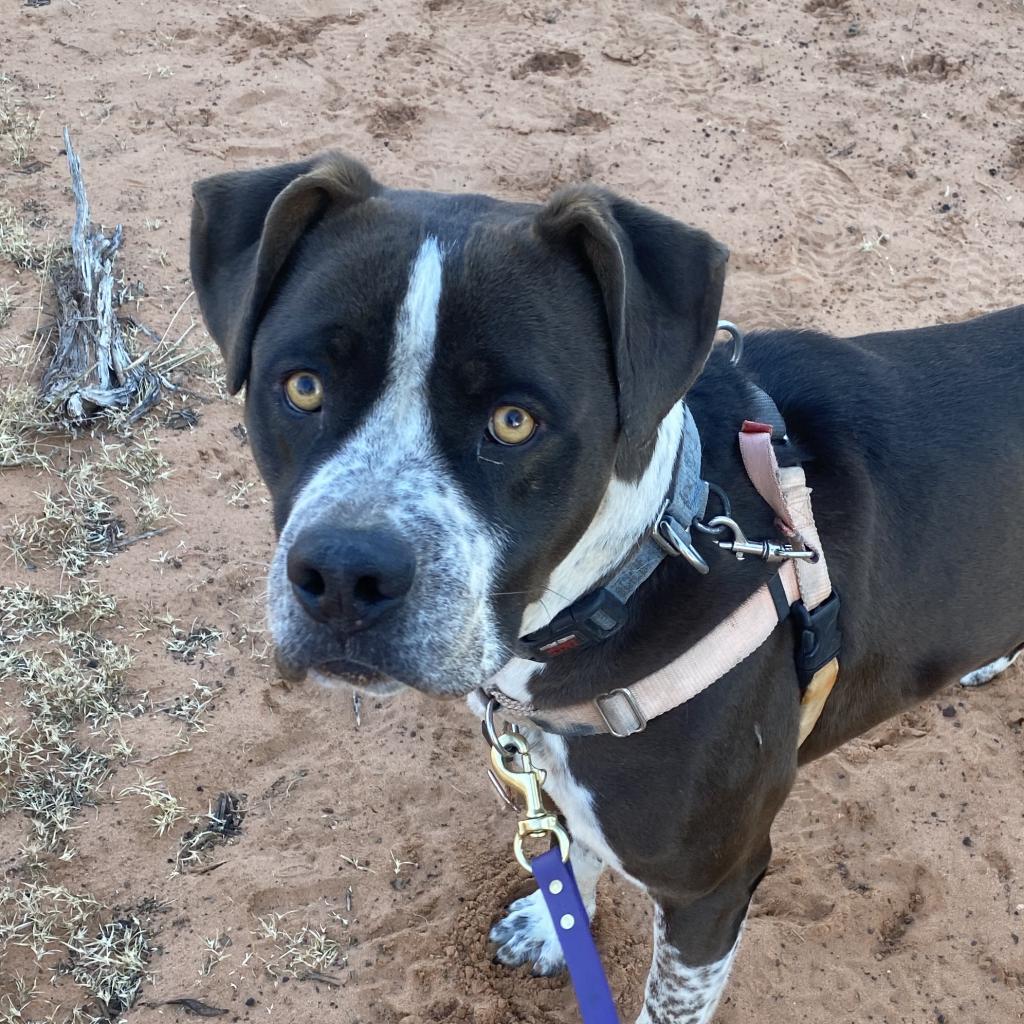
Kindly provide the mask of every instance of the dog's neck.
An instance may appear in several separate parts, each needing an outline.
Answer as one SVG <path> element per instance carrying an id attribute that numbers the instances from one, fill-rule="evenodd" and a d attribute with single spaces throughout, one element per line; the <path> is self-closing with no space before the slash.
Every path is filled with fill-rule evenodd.
<path id="1" fill-rule="evenodd" d="M 674 471 L 683 437 L 684 409 L 680 401 L 660 424 L 649 463 L 640 478 L 632 482 L 613 475 L 596 513 L 584 533 L 568 554 L 556 567 L 547 581 L 543 595 L 524 609 L 519 635 L 529 634 L 549 623 L 556 615 L 610 576 L 625 560 L 654 525 L 673 480 Z"/>
<path id="2" fill-rule="evenodd" d="M 489 681 L 515 700 L 556 704 L 584 698 L 636 680 L 676 657 L 766 579 L 769 571 L 754 565 L 740 567 L 708 543 L 701 552 L 714 568 L 710 576 L 702 577 L 682 558 L 668 558 L 629 602 L 629 618 L 621 633 L 588 650 L 568 653 L 546 664 L 514 657 Z M 520 636 L 548 624 L 557 613 L 603 582 L 620 566 L 654 524 L 670 489 L 683 432 L 683 403 L 676 405 L 661 424 L 650 461 L 638 480 L 630 483 L 613 476 L 593 521 L 570 552 L 550 575 L 543 596 L 525 609 Z M 747 521 L 771 531 L 771 514 L 749 483 L 737 452 L 736 433 L 749 410 L 745 381 L 740 373 L 716 359 L 705 375 L 714 378 L 714 406 L 709 402 L 711 387 L 702 378 L 687 397 L 700 431 L 705 478 L 724 486 L 737 512 L 749 514 Z M 661 634 L 664 628 L 669 637 L 656 644 L 642 643 L 648 629 Z M 636 672 L 654 652 L 661 655 L 661 663 Z M 664 600 L 651 600 L 656 592 Z"/>

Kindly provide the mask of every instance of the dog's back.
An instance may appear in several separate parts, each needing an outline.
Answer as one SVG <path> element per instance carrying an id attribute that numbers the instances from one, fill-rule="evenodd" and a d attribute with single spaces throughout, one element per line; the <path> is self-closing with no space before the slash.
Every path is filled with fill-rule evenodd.
<path id="1" fill-rule="evenodd" d="M 1024 305 L 961 323 L 837 339 L 811 332 L 770 332 L 751 335 L 742 367 L 777 400 L 793 436 L 809 457 L 806 466 L 820 527 L 843 601 L 845 676 L 853 685 L 842 686 L 804 754 L 812 758 L 863 729 L 864 711 L 852 712 L 868 691 L 873 694 L 870 717 L 878 722 L 949 681 L 1007 654 L 1024 642 L 1024 453 Z"/>

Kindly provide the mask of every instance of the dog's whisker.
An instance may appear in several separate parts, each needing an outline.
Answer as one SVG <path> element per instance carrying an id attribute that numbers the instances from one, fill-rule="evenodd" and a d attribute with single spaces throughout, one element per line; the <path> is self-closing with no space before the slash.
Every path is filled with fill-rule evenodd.
<path id="1" fill-rule="evenodd" d="M 504 462 L 486 457 L 482 452 L 483 439 L 482 437 L 478 440 L 476 454 L 478 461 L 484 462 L 498 466 L 504 466 Z"/>

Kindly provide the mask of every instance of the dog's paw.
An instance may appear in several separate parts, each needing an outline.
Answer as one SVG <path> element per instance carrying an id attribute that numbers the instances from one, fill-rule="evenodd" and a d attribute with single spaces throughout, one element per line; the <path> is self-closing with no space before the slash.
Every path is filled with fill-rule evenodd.
<path id="1" fill-rule="evenodd" d="M 504 918 L 494 925 L 489 934 L 490 941 L 497 945 L 496 960 L 507 966 L 514 967 L 524 964 L 531 964 L 534 975 L 550 976 L 564 969 L 564 960 L 555 929 L 540 892 L 537 891 L 512 903 L 507 909 Z"/>
<path id="2" fill-rule="evenodd" d="M 991 663 L 969 673 L 960 679 L 960 685 L 967 687 L 976 687 L 985 685 L 1004 672 L 1021 656 L 1023 650 L 1018 650 L 1012 655 L 998 659 Z"/>

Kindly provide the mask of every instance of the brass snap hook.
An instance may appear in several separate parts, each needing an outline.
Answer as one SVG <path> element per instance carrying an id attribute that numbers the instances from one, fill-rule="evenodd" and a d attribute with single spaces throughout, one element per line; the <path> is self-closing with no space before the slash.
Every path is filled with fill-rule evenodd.
<path id="1" fill-rule="evenodd" d="M 533 765 L 527 742 L 520 733 L 503 733 L 491 747 L 491 780 L 518 796 L 523 804 L 513 845 L 517 860 L 524 869 L 532 872 L 531 864 L 524 851 L 524 840 L 528 838 L 541 839 L 552 835 L 557 840 L 563 861 L 568 861 L 570 844 L 569 836 L 555 815 L 544 804 L 542 788 L 545 776 L 544 771 Z M 522 767 L 514 765 L 517 759 Z"/>

